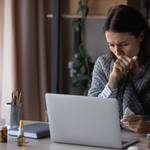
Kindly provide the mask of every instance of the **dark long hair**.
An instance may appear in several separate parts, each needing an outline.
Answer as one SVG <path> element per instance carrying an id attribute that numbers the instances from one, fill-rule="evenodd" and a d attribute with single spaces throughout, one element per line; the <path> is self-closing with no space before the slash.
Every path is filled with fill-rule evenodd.
<path id="1" fill-rule="evenodd" d="M 113 8 L 108 15 L 103 27 L 104 34 L 106 31 L 119 32 L 127 32 L 134 36 L 136 38 L 138 38 L 141 32 L 143 31 L 144 35 L 144 37 L 140 45 L 140 50 L 138 56 L 138 60 L 139 66 L 140 66 L 144 65 L 147 59 L 150 54 L 150 29 L 148 23 L 148 22 L 140 12 L 133 8 L 125 5 L 120 5 Z M 109 55 L 111 56 L 114 61 L 117 59 L 115 55 L 110 51 Z"/>

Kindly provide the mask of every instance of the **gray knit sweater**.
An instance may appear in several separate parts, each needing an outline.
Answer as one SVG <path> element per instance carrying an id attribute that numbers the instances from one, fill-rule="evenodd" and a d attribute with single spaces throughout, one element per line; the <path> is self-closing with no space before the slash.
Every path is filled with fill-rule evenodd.
<path id="1" fill-rule="evenodd" d="M 132 79 L 129 72 L 123 75 L 118 85 L 117 98 L 118 102 L 119 113 L 120 121 L 123 117 L 123 115 L 126 107 L 129 107 L 136 115 L 140 115 L 142 116 L 144 120 L 150 120 L 150 58 L 149 58 L 145 65 L 142 68 L 138 74 Z M 107 55 L 101 55 L 97 60 L 94 67 L 91 87 L 88 92 L 88 96 L 90 96 L 97 97 L 102 91 L 105 87 L 108 82 L 110 73 L 111 73 L 113 69 L 113 65 L 114 61 Z M 121 126 L 126 129 L 130 131 L 122 122 L 120 122 Z"/>

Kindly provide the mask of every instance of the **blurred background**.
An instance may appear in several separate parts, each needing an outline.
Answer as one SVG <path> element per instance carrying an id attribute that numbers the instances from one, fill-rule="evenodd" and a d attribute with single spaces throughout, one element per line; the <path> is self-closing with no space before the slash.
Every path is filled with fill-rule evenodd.
<path id="1" fill-rule="evenodd" d="M 47 121 L 47 115 L 45 99 L 45 93 L 54 93 L 78 95 L 87 95 L 87 92 L 90 87 L 93 67 L 95 61 L 100 55 L 107 54 L 109 50 L 102 28 L 108 13 L 114 6 L 122 4 L 131 6 L 135 8 L 143 14 L 149 20 L 149 0 L 0 0 L 0 114 L 1 118 L 5 118 L 5 104 L 11 101 L 11 96 L 12 90 L 14 90 L 22 93 L 21 103 L 23 104 L 23 119 L 28 120 Z"/>

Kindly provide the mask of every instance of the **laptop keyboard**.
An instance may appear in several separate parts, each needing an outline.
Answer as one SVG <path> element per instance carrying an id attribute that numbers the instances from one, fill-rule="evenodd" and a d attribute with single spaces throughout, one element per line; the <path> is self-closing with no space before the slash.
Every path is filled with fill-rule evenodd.
<path id="1" fill-rule="evenodd" d="M 125 144 L 130 142 L 126 141 L 122 141 L 122 145 L 123 145 Z"/>

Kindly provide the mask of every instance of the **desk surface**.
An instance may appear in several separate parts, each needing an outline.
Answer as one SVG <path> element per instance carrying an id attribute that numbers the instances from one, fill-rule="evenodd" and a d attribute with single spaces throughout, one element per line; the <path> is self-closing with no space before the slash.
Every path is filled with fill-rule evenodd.
<path id="1" fill-rule="evenodd" d="M 95 147 L 85 146 L 77 145 L 65 144 L 55 143 L 51 142 L 50 137 L 45 138 L 41 139 L 33 139 L 27 138 L 25 139 L 29 141 L 29 143 L 27 143 L 25 147 L 21 147 L 17 146 L 17 142 L 13 141 L 13 139 L 17 137 L 13 136 L 9 136 L 8 134 L 8 139 L 7 143 L 0 143 L 0 150 L 110 150 L 110 148 L 105 148 Z M 141 140 L 133 145 L 136 146 L 137 146 L 142 148 L 146 150 L 147 150 L 146 145 L 146 134 L 137 134 L 133 133 L 123 130 L 121 130 L 121 134 L 123 138 L 124 137 L 139 138 Z M 24 125 L 35 123 L 37 123 L 34 121 L 24 121 Z M 1 119 L 0 120 L 0 125 L 4 125 L 5 124 L 5 120 Z M 123 149 L 123 150 L 128 148 L 127 147 Z"/>

